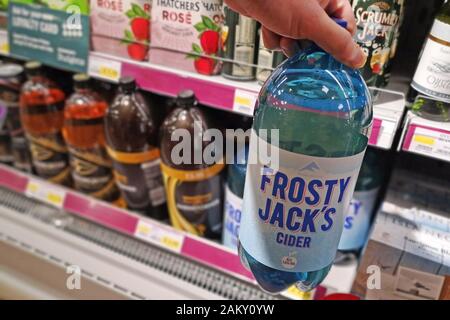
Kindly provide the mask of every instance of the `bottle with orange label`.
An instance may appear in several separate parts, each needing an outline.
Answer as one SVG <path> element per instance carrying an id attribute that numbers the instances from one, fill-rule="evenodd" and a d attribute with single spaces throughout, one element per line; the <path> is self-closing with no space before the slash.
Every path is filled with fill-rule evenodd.
<path id="1" fill-rule="evenodd" d="M 119 191 L 115 183 L 112 171 L 112 162 L 106 152 L 105 146 L 104 129 L 104 118 L 108 105 L 98 94 L 91 89 L 92 84 L 88 75 L 84 74 L 77 74 L 73 76 L 74 86 L 74 92 L 66 101 L 64 113 L 64 122 L 63 135 L 69 151 L 72 171 L 72 176 L 75 188 L 96 198 L 115 203 L 121 207 L 121 200 Z"/>
<path id="2" fill-rule="evenodd" d="M 23 128 L 29 143 L 31 152 L 33 165 L 38 175 L 52 182 L 67 185 L 71 185 L 71 180 L 67 149 L 62 134 L 62 130 L 64 122 L 64 106 L 65 94 L 56 84 L 45 76 L 43 70 L 41 63 L 32 60 L 25 65 L 28 80 L 22 87 L 20 97 L 20 116 Z"/>
<path id="3" fill-rule="evenodd" d="M 119 87 L 118 92 L 105 116 L 105 134 L 107 151 L 113 161 L 114 177 L 128 208 L 157 219 L 163 220 L 167 218 L 166 202 L 160 165 L 160 152 L 157 146 L 157 130 L 150 105 L 137 90 L 135 80 L 130 77 L 124 77 L 119 80 Z"/>
<path id="4" fill-rule="evenodd" d="M 210 127 L 208 122 L 201 110 L 196 106 L 197 102 L 193 92 L 188 89 L 179 93 L 177 100 L 177 107 L 166 117 L 161 128 L 161 165 L 165 183 L 168 209 L 171 222 L 174 227 L 197 235 L 215 239 L 220 238 L 222 226 L 222 185 L 220 173 L 224 167 L 224 163 L 211 163 L 205 159 L 205 153 L 211 154 L 223 151 L 216 149 L 213 141 L 204 141 L 203 136 Z"/>

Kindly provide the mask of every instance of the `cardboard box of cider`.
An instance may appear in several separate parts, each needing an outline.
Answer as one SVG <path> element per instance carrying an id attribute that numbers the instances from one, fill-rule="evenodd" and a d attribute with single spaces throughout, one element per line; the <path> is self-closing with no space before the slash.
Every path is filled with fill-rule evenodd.
<path id="1" fill-rule="evenodd" d="M 150 17 L 152 0 L 92 0 L 90 3 L 91 8 L 92 48 L 95 51 L 125 58 L 141 61 L 147 60 L 150 40 Z"/>
<path id="2" fill-rule="evenodd" d="M 201 74 L 210 75 L 218 73 L 220 68 L 220 63 L 214 57 L 218 56 L 222 48 L 223 44 L 221 37 L 221 29 L 223 22 L 222 0 L 154 0 L 152 10 L 152 19 L 151 23 L 152 37 L 152 49 L 150 53 L 150 62 L 164 65 Z"/>

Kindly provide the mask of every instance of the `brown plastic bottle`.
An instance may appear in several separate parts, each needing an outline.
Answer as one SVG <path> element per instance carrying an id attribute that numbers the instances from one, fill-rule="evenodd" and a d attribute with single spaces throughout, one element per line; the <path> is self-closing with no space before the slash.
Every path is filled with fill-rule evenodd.
<path id="1" fill-rule="evenodd" d="M 105 145 L 104 128 L 104 118 L 108 105 L 98 94 L 91 89 L 92 84 L 88 75 L 84 74 L 77 74 L 73 76 L 74 86 L 74 93 L 66 100 L 64 114 L 64 122 L 63 135 L 69 151 L 70 159 L 71 171 L 75 189 L 102 200 L 117 203 L 120 207 L 120 193 L 115 183 L 112 171 L 112 162 L 106 151 Z"/>
<path id="2" fill-rule="evenodd" d="M 203 132 L 210 128 L 209 122 L 197 105 L 194 93 L 188 89 L 179 93 L 177 100 L 177 106 L 166 118 L 161 128 L 161 165 L 165 183 L 168 209 L 171 222 L 174 227 L 200 236 L 215 239 L 220 238 L 222 222 L 222 185 L 221 172 L 224 167 L 223 163 L 206 164 L 202 156 L 196 158 L 195 153 L 203 155 L 206 146 L 211 143 L 199 140 L 199 129 Z M 181 140 L 176 135 L 188 133 L 190 148 L 181 152 L 177 151 Z M 184 160 L 174 158 L 180 154 Z"/>
<path id="3" fill-rule="evenodd" d="M 64 92 L 43 74 L 42 66 L 39 62 L 31 61 L 26 64 L 25 68 L 28 78 L 22 88 L 20 98 L 20 113 L 21 121 L 29 143 L 34 167 L 38 175 L 52 182 L 67 185 L 71 184 L 70 170 L 69 166 L 67 149 L 62 136 L 62 130 L 64 122 L 64 104 L 65 96 Z"/>
<path id="4" fill-rule="evenodd" d="M 105 121 L 105 134 L 108 152 L 113 160 L 114 173 L 116 182 L 129 209 L 139 212 L 160 220 L 167 219 L 166 201 L 160 166 L 160 151 L 157 146 L 157 129 L 151 112 L 150 105 L 137 90 L 135 80 L 130 77 L 120 78 L 118 92 L 106 114 Z"/>

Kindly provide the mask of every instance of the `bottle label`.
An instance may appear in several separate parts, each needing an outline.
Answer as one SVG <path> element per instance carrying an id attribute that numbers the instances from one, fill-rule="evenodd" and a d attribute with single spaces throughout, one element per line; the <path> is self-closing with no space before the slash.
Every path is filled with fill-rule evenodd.
<path id="1" fill-rule="evenodd" d="M 11 149 L 11 142 L 10 137 L 7 130 L 4 130 L 0 129 L 0 162 L 10 164 L 13 162 L 13 157 Z"/>
<path id="2" fill-rule="evenodd" d="M 213 237 L 219 235 L 222 229 L 222 212 L 223 208 L 221 202 L 221 184 L 220 173 L 225 166 L 222 164 L 216 164 L 204 169 L 194 170 L 177 170 L 162 163 L 161 166 L 163 173 L 167 197 L 167 202 L 170 219 L 172 224 L 175 228 L 189 232 L 196 235 L 202 236 Z"/>
<path id="3" fill-rule="evenodd" d="M 355 191 L 352 199 L 350 202 L 344 222 L 343 232 L 338 247 L 339 250 L 357 250 L 363 247 L 366 241 L 369 230 L 371 218 L 378 192 L 379 188 L 366 191 Z"/>
<path id="4" fill-rule="evenodd" d="M 16 135 L 11 137 L 13 153 L 14 161 L 13 166 L 20 170 L 27 172 L 32 172 L 32 163 L 30 151 L 26 137 L 22 134 Z"/>
<path id="5" fill-rule="evenodd" d="M 83 149 L 69 146 L 70 160 L 75 188 L 80 191 L 88 194 L 98 199 L 109 201 L 113 201 L 117 199 L 119 195 L 112 172 L 112 166 L 111 162 L 108 158 L 105 149 L 99 146 L 87 149 Z"/>
<path id="6" fill-rule="evenodd" d="M 413 88 L 422 93 L 450 103 L 450 25 L 435 19 L 435 21 L 424 48 L 411 85 Z"/>
<path id="7" fill-rule="evenodd" d="M 243 199 L 236 195 L 226 185 L 225 192 L 224 215 L 223 238 L 223 244 L 228 247 L 232 249 L 237 250 L 238 240 L 238 236 L 242 214 L 242 209 Z"/>
<path id="8" fill-rule="evenodd" d="M 51 133 L 37 136 L 30 134 L 26 135 L 28 140 L 34 166 L 38 175 L 43 178 L 55 183 L 66 185 L 70 184 L 70 169 L 69 167 L 67 150 L 61 132 Z"/>
<path id="9" fill-rule="evenodd" d="M 144 152 L 135 153 L 119 152 L 107 147 L 108 153 L 113 160 L 114 172 L 117 185 L 121 191 L 124 198 L 129 208 L 136 210 L 141 210 L 145 211 L 148 207 L 156 207 L 164 204 L 166 200 L 164 192 L 162 176 L 160 168 L 160 154 L 159 149 L 154 148 Z"/>
<path id="10" fill-rule="evenodd" d="M 264 150 L 276 150 L 279 155 L 279 166 L 275 169 L 261 163 L 259 158 L 248 163 L 244 194 L 243 213 L 239 235 L 242 246 L 251 256 L 264 265 L 280 270 L 294 272 L 306 272 L 319 270 L 331 264 L 335 256 L 342 230 L 345 211 L 351 199 L 365 151 L 353 156 L 337 158 L 313 157 L 282 150 L 253 134 L 250 143 L 250 150 L 256 150 L 255 145 Z"/>

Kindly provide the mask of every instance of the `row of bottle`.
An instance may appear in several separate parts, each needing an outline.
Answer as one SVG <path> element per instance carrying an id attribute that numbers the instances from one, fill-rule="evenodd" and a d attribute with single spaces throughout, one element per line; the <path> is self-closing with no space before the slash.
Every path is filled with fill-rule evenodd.
<path id="1" fill-rule="evenodd" d="M 91 79 L 85 74 L 73 75 L 73 92 L 67 95 L 58 84 L 49 78 L 39 62 L 32 61 L 25 64 L 25 72 L 28 79 L 24 81 L 24 69 L 21 65 L 8 63 L 0 66 L 0 79 L 9 79 L 0 83 L 0 98 L 4 105 L 9 97 L 9 105 L 2 107 L 7 128 L 1 132 L 7 138 L 0 140 L 0 163 L 13 164 L 18 169 L 35 173 L 48 181 L 67 186 L 94 197 L 164 221 L 169 217 L 172 225 L 177 228 L 201 236 L 219 239 L 222 232 L 223 200 L 223 163 L 206 164 L 202 157 L 197 161 L 196 149 L 202 153 L 209 143 L 201 142 L 199 147 L 195 136 L 213 126 L 203 110 L 198 107 L 193 91 L 182 91 L 176 99 L 171 101 L 170 111 L 165 108 L 156 109 L 155 105 L 138 91 L 134 79 L 127 77 L 120 79 L 117 92 L 109 104 L 94 88 Z M 180 129 L 189 132 L 188 149 L 182 155 L 184 162 L 178 163 L 172 151 L 180 144 L 171 137 Z M 12 98 L 7 88 L 12 82 L 15 94 Z M 158 120 L 164 113 L 168 113 L 161 126 Z M 18 136 L 22 142 L 20 149 L 16 141 Z"/>

